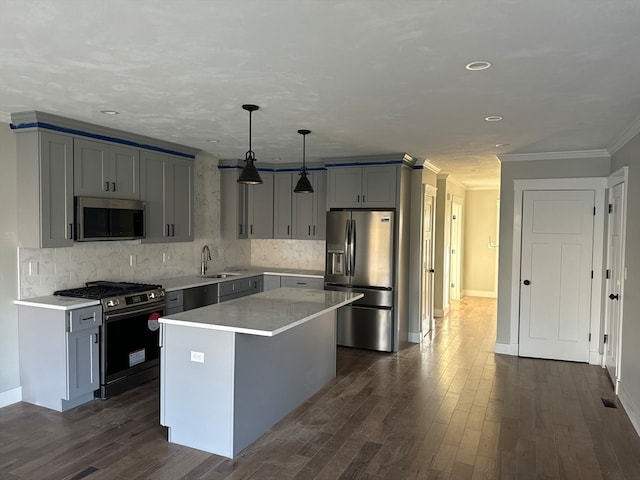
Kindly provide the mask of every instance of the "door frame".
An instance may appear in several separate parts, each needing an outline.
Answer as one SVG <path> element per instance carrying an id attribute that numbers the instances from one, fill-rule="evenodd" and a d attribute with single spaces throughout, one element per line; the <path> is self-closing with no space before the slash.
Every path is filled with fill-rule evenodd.
<path id="1" fill-rule="evenodd" d="M 420 224 L 420 258 L 421 262 L 420 279 L 420 300 L 419 304 L 420 328 L 420 337 L 421 339 L 431 331 L 433 331 L 435 324 L 434 293 L 435 276 L 433 272 L 428 272 L 430 279 L 430 298 L 427 300 L 430 304 L 429 327 L 427 331 L 422 328 L 424 319 L 423 314 L 425 310 L 424 288 L 425 272 L 424 257 L 425 259 L 424 244 L 425 196 L 432 196 L 431 229 L 431 234 L 432 238 L 430 255 L 431 261 L 430 269 L 433 269 L 435 265 L 435 246 L 436 206 L 437 188 L 427 184 L 423 184 L 421 203 L 421 212 L 422 216 Z"/>
<path id="2" fill-rule="evenodd" d="M 562 178 L 540 179 L 514 180 L 513 225 L 513 241 L 511 285 L 510 319 L 510 336 L 511 354 L 518 355 L 519 351 L 520 274 L 521 266 L 522 216 L 524 190 L 593 190 L 595 197 L 596 213 L 594 217 L 594 224 L 593 253 L 592 262 L 594 275 L 592 285 L 590 323 L 591 342 L 589 348 L 589 364 L 602 365 L 603 357 L 600 343 L 601 333 L 601 316 L 604 268 L 604 251 L 605 231 L 604 226 L 605 196 L 607 185 L 607 177 L 588 177 L 586 178 Z"/>
<path id="3" fill-rule="evenodd" d="M 621 262 L 621 266 L 624 270 L 626 263 L 626 238 L 627 216 L 628 176 L 629 166 L 624 166 L 607 177 L 607 195 L 612 187 L 623 184 L 622 207 L 623 212 L 622 217 L 620 253 Z M 621 355 L 622 335 L 618 336 L 616 367 L 616 379 L 610 379 L 614 384 L 614 391 L 617 396 L 622 375 Z M 622 327 L 624 319 L 623 299 L 626 274 L 621 275 L 621 282 L 619 294 L 621 299 L 619 306 L 619 322 L 618 331 L 622 333 Z M 609 220 L 607 227 L 606 238 L 606 259 L 605 269 L 609 268 L 610 258 L 609 241 L 610 237 L 611 223 Z M 603 335 L 609 332 L 610 319 L 609 317 L 610 311 L 605 307 L 603 321 Z M 602 367 L 606 369 L 606 349 L 603 342 L 602 351 Z M 604 290 L 604 296 L 608 294 L 608 290 Z M 602 343 L 604 338 L 599 338 Z M 604 283 L 608 288 L 608 283 Z M 608 300 L 604 298 L 605 303 Z"/>
<path id="4" fill-rule="evenodd" d="M 463 248 L 464 226 L 464 198 L 453 195 L 452 194 L 450 220 L 449 277 L 448 287 L 449 293 L 449 301 L 454 300 L 461 300 L 463 296 L 463 290 L 462 286 L 463 280 Z M 452 277 L 455 277 L 455 286 L 452 286 Z M 455 254 L 455 263 L 451 260 Z M 454 220 L 455 215 L 459 216 Z"/>

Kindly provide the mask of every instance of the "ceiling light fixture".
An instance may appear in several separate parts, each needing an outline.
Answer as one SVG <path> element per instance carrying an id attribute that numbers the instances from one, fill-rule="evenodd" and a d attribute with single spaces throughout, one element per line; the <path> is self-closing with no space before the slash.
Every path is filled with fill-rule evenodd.
<path id="1" fill-rule="evenodd" d="M 241 107 L 249 113 L 249 149 L 246 153 L 245 158 L 245 165 L 237 181 L 238 183 L 251 185 L 262 184 L 263 182 L 256 167 L 255 168 L 254 162 L 256 161 L 255 154 L 252 150 L 251 145 L 251 140 L 252 112 L 259 109 L 258 105 L 245 104 Z"/>
<path id="2" fill-rule="evenodd" d="M 119 113 L 118 111 L 112 110 L 101 110 L 100 113 L 107 115 L 118 115 Z"/>
<path id="3" fill-rule="evenodd" d="M 311 133 L 310 130 L 305 129 L 301 129 L 297 132 L 303 136 L 303 164 L 300 173 L 300 178 L 294 190 L 295 193 L 313 193 L 314 191 L 309 180 L 307 176 L 308 174 L 306 166 L 306 157 L 305 159 L 306 144 L 305 140 L 307 134 Z"/>
<path id="4" fill-rule="evenodd" d="M 491 63 L 487 61 L 475 61 L 470 63 L 465 66 L 466 69 L 472 71 L 478 71 L 485 70 L 491 67 Z"/>
<path id="5" fill-rule="evenodd" d="M 504 148 L 510 146 L 510 144 L 506 143 L 500 143 L 495 145 L 496 148 Z"/>
<path id="6" fill-rule="evenodd" d="M 503 117 L 499 115 L 491 115 L 493 116 L 489 116 L 485 117 L 485 121 L 490 122 L 495 122 L 503 120 Z"/>

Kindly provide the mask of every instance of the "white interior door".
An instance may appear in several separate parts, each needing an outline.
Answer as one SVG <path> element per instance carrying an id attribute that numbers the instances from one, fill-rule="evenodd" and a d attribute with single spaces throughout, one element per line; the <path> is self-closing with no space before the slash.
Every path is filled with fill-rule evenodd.
<path id="1" fill-rule="evenodd" d="M 589 330 L 590 320 L 595 192 L 589 190 L 577 191 L 524 191 L 522 219 L 522 244 L 521 259 L 519 355 L 523 356 L 585 362 L 589 362 Z"/>
<path id="2" fill-rule="evenodd" d="M 462 204 L 454 198 L 452 205 L 451 235 L 450 266 L 450 295 L 453 300 L 461 300 L 461 289 L 462 241 Z"/>
<path id="3" fill-rule="evenodd" d="M 607 263 L 606 311 L 605 332 L 605 365 L 617 393 L 619 377 L 620 348 L 621 340 L 620 336 L 622 316 L 621 305 L 621 300 L 624 270 L 624 264 L 622 243 L 625 214 L 624 209 L 624 183 L 620 183 L 609 189 L 609 200 L 610 210 L 608 232 Z"/>
<path id="4" fill-rule="evenodd" d="M 433 230 L 435 215 L 434 216 L 435 203 L 433 195 L 429 195 L 425 189 L 423 196 L 423 222 L 422 241 L 421 304 L 421 325 L 420 330 L 424 336 L 433 329 L 433 324 L 434 320 L 433 309 L 434 290 L 433 287 L 434 265 L 434 234 Z"/>

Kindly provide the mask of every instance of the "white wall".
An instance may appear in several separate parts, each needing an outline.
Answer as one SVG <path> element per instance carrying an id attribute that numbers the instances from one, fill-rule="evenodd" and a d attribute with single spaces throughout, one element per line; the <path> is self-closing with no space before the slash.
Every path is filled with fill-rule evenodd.
<path id="1" fill-rule="evenodd" d="M 498 241 L 496 234 L 497 230 L 499 190 L 467 190 L 465 200 L 464 233 L 463 295 L 489 297 L 495 297 L 497 292 L 497 274 L 496 276 L 498 249 L 489 246 L 489 236 L 496 245 Z"/>
<path id="2" fill-rule="evenodd" d="M 623 316 L 620 379 L 620 396 L 626 409 L 633 421 L 636 429 L 640 435 L 640 292 L 640 133 L 628 142 L 612 156 L 611 168 L 613 172 L 624 166 L 629 166 L 629 180 L 627 186 L 627 205 L 626 260 L 627 276 L 622 300 Z"/>
<path id="3" fill-rule="evenodd" d="M 0 123 L 0 166 L 2 170 L 0 177 L 0 206 L 2 204 L 0 220 L 0 406 L 13 402 L 19 397 L 18 338 L 16 307 L 12 304 L 18 292 L 17 263 L 17 186 L 17 167 L 15 138 L 7 123 Z"/>

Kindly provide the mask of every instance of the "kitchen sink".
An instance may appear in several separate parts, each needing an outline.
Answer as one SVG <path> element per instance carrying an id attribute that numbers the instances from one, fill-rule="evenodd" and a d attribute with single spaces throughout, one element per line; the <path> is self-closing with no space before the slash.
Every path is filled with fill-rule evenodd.
<path id="1" fill-rule="evenodd" d="M 207 278 L 225 278 L 240 275 L 242 274 L 240 273 L 239 273 L 219 272 L 221 273 L 219 273 L 205 274 L 204 277 Z"/>

